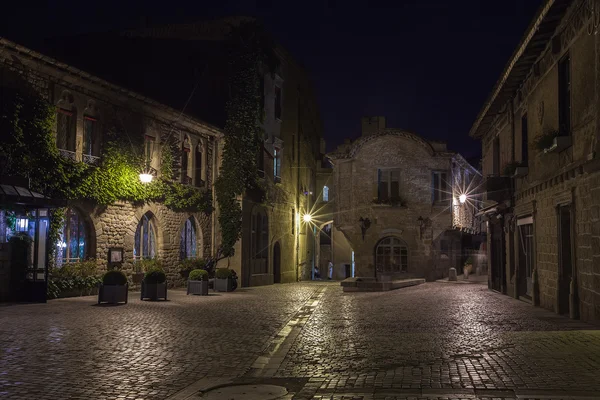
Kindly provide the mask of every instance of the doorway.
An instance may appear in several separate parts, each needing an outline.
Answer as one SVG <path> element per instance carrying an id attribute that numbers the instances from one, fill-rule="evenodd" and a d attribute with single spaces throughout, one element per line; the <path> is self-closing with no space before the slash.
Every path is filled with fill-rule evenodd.
<path id="1" fill-rule="evenodd" d="M 533 291 L 533 282 L 532 278 L 533 266 L 533 221 L 531 216 L 526 218 L 522 218 L 517 221 L 519 241 L 519 258 L 518 281 L 518 295 L 531 299 Z"/>
<path id="2" fill-rule="evenodd" d="M 558 301 L 558 314 L 569 314 L 570 308 L 571 282 L 573 278 L 573 270 L 572 249 L 573 245 L 572 226 L 572 205 L 565 205 L 558 208 L 558 231 L 559 266 Z M 579 308 L 575 307 L 576 311 Z"/>
<path id="3" fill-rule="evenodd" d="M 280 246 L 279 242 L 276 242 L 274 246 L 273 253 L 273 275 L 274 283 L 281 283 L 281 253 Z"/>
<path id="4" fill-rule="evenodd" d="M 504 242 L 505 244 L 504 234 L 501 221 L 492 224 L 491 257 L 491 289 L 504 293 L 505 287 L 505 277 L 504 254 L 505 249 Z"/>

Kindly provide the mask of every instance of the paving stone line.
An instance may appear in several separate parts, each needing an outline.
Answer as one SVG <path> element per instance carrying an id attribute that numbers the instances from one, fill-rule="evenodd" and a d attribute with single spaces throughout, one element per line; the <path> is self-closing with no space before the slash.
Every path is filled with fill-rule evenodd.
<path id="1" fill-rule="evenodd" d="M 247 375 L 258 377 L 273 377 L 280 368 L 292 345 L 312 315 L 322 299 L 325 292 L 326 287 L 319 287 L 315 292 L 292 317 L 287 323 L 270 342 L 263 354 L 257 358 Z"/>

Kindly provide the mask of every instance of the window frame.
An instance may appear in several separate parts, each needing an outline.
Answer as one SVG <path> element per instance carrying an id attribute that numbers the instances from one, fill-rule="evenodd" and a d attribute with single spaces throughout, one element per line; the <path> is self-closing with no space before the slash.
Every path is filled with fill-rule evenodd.
<path id="1" fill-rule="evenodd" d="M 399 168 L 377 168 L 377 198 L 379 202 L 383 202 L 392 201 L 392 199 L 400 197 L 401 170 L 400 168 Z M 382 182 L 384 182 L 381 177 L 385 174 L 388 176 L 389 180 L 387 180 L 387 197 L 382 196 Z M 396 196 L 393 196 L 392 189 L 393 179 L 393 173 L 397 173 L 397 191 Z"/>
<path id="2" fill-rule="evenodd" d="M 408 271 L 409 261 L 409 256 L 408 245 L 400 238 L 393 236 L 388 236 L 377 242 L 374 253 L 375 257 L 376 272 L 393 273 L 405 273 Z M 390 255 L 393 259 L 397 259 L 398 263 L 390 263 L 386 266 L 385 257 Z M 379 261 L 383 259 L 383 267 L 379 267 L 382 263 Z M 396 255 L 395 248 L 399 248 Z M 386 253 L 385 249 L 389 249 L 389 252 Z"/>
<path id="3" fill-rule="evenodd" d="M 443 204 L 449 202 L 452 196 L 449 192 L 452 188 L 451 181 L 449 185 L 448 178 L 449 172 L 445 170 L 432 170 L 432 179 L 431 183 L 432 187 L 432 200 L 433 204 Z M 445 183 L 445 190 L 442 190 L 442 183 Z M 438 181 L 438 187 L 436 187 L 436 176 L 438 176 L 437 183 Z M 440 194 L 439 199 L 437 194 Z"/>

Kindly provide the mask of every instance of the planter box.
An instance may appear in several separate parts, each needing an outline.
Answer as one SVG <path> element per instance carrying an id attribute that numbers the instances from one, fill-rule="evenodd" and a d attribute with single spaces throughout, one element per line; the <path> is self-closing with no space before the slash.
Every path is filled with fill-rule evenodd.
<path id="1" fill-rule="evenodd" d="M 230 278 L 224 279 L 215 278 L 214 281 L 214 291 L 224 292 L 228 292 L 232 291 L 232 282 Z"/>
<path id="2" fill-rule="evenodd" d="M 553 144 L 550 148 L 544 149 L 544 153 L 557 152 L 563 151 L 572 145 L 572 140 L 571 136 L 559 136 L 554 138 Z"/>
<path id="3" fill-rule="evenodd" d="M 187 294 L 200 295 L 204 295 L 204 296 L 208 295 L 208 281 L 193 281 L 189 280 L 187 284 Z"/>
<path id="4" fill-rule="evenodd" d="M 167 286 L 166 282 L 157 284 L 148 284 L 142 281 L 141 286 L 141 300 L 145 299 L 154 300 L 162 299 L 167 300 Z"/>
<path id="5" fill-rule="evenodd" d="M 515 170 L 514 177 L 523 177 L 528 175 L 528 167 L 517 167 Z"/>
<path id="6" fill-rule="evenodd" d="M 128 303 L 128 285 L 105 285 L 101 284 L 99 287 L 98 298 L 98 304 L 103 303 L 116 304 L 121 302 Z"/>

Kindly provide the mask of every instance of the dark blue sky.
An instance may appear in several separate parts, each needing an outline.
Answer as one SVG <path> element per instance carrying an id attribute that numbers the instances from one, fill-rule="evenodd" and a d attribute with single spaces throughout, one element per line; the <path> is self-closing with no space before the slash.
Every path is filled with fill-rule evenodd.
<path id="1" fill-rule="evenodd" d="M 390 127 L 409 129 L 427 138 L 447 141 L 450 148 L 471 157 L 480 155 L 480 144 L 468 138 L 468 130 L 541 2 L 537 0 L 459 0 L 335 1 L 206 1 L 184 2 L 170 1 L 106 0 L 97 2 L 64 0 L 40 2 L 11 2 L 5 6 L 0 24 L 0 35 L 26 45 L 41 41 L 46 37 L 136 27 L 145 16 L 149 23 L 189 22 L 224 15 L 251 15 L 261 18 L 269 29 L 310 72 L 317 90 L 329 151 L 346 137 L 352 138 L 360 135 L 360 117 L 364 115 L 385 115 Z"/>

